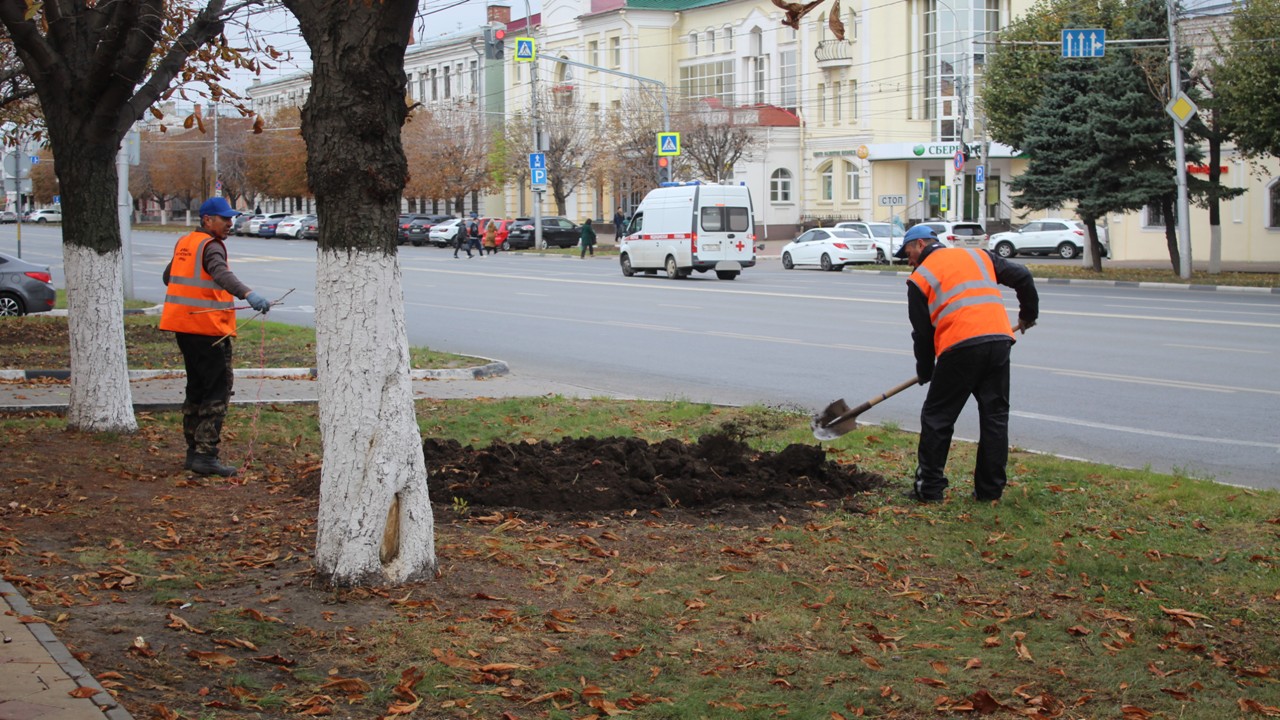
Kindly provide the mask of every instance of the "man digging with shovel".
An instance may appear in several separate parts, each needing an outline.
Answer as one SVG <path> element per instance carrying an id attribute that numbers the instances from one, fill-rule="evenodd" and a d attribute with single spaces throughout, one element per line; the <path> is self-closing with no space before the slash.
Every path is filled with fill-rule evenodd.
<path id="1" fill-rule="evenodd" d="M 922 503 L 942 502 L 948 482 L 944 472 L 956 420 L 971 394 L 977 400 L 980 423 L 980 436 L 974 473 L 974 499 L 985 502 L 1000 499 L 1007 481 L 1010 352 L 1014 337 L 998 284 L 1014 288 L 1019 304 L 1019 329 L 1025 333 L 1038 319 L 1038 296 L 1032 276 L 1025 266 L 1007 261 L 986 250 L 945 247 L 929 227 L 918 225 L 908 231 L 895 257 L 908 260 L 915 270 L 908 279 L 908 305 L 918 382 L 930 384 L 921 412 L 921 427 L 914 483 L 905 495 Z"/>

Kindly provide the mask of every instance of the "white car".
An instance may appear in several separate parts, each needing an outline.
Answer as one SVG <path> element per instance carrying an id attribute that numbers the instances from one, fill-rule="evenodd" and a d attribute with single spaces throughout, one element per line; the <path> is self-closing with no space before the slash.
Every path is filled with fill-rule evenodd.
<path id="1" fill-rule="evenodd" d="M 876 252 L 875 262 L 881 264 L 891 262 L 894 253 L 901 247 L 904 230 L 895 230 L 893 224 L 880 222 L 846 221 L 835 224 L 836 229 L 854 229 L 873 239 Z"/>
<path id="2" fill-rule="evenodd" d="M 988 235 L 985 229 L 980 224 L 973 222 L 958 222 L 928 221 L 921 224 L 933 229 L 943 243 L 949 247 L 982 248 L 988 248 Z"/>
<path id="3" fill-rule="evenodd" d="M 62 222 L 62 214 L 60 209 L 40 209 L 28 213 L 24 219 L 25 222 L 34 223 L 39 223 L 54 222 L 58 223 Z"/>
<path id="4" fill-rule="evenodd" d="M 799 265 L 818 265 L 822 270 L 837 271 L 850 264 L 876 262 L 877 256 L 873 240 L 859 231 L 846 228 L 815 228 L 804 233 L 782 248 L 782 266 L 789 270 Z"/>
<path id="5" fill-rule="evenodd" d="M 1087 240 L 1087 228 L 1077 220 L 1054 218 L 1034 220 L 1016 231 L 994 234 L 987 247 L 1001 257 L 1009 258 L 1021 254 L 1056 254 L 1065 259 L 1075 258 L 1084 251 L 1084 244 Z M 1104 229 L 1099 228 L 1099 239 L 1103 246 L 1104 256 L 1109 256 L 1109 245 Z"/>
<path id="6" fill-rule="evenodd" d="M 441 247 L 447 247 L 452 244 L 457 231 L 457 227 L 462 219 L 454 217 L 434 225 L 433 224 L 428 232 L 428 239 L 430 243 L 435 244 Z"/>
<path id="7" fill-rule="evenodd" d="M 298 238 L 301 232 L 305 227 L 307 223 L 316 219 L 316 215 L 292 215 L 281 220 L 277 226 L 275 235 L 279 237 Z"/>

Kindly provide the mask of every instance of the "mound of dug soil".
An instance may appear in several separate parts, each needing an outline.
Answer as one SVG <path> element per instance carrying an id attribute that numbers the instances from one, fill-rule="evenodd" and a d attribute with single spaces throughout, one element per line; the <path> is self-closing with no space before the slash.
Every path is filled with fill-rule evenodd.
<path id="1" fill-rule="evenodd" d="M 456 441 L 427 438 L 424 443 L 431 497 L 439 504 L 461 501 L 472 507 L 518 508 L 548 511 L 592 511 L 712 507 L 720 505 L 795 504 L 811 501 L 835 501 L 866 490 L 883 482 L 879 476 L 862 472 L 854 465 L 842 465 L 828 460 L 820 446 L 793 444 L 778 452 L 758 452 L 726 433 L 711 433 L 692 445 L 672 438 L 653 445 L 638 438 L 565 438 L 561 441 L 511 444 L 496 442 L 483 450 L 462 446 Z"/>

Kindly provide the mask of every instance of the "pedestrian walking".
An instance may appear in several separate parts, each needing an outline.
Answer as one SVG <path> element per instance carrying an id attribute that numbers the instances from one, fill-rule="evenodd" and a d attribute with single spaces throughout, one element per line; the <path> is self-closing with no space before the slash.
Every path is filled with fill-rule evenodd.
<path id="1" fill-rule="evenodd" d="M 469 259 L 472 255 L 468 242 L 467 224 L 465 218 L 460 216 L 455 227 L 455 232 L 452 239 L 454 250 L 453 258 L 458 258 L 458 254 L 460 250 L 465 250 Z"/>
<path id="2" fill-rule="evenodd" d="M 974 499 L 987 502 L 1000 499 L 1007 481 L 1010 351 L 1015 341 L 999 285 L 1014 288 L 1019 304 L 1019 327 L 1023 332 L 1035 325 L 1038 317 L 1038 295 L 1032 275 L 1025 266 L 1008 261 L 987 250 L 945 247 L 932 229 L 919 224 L 907 231 L 896 257 L 908 260 L 915 270 L 908 279 L 908 309 L 912 332 L 917 376 L 921 384 L 930 383 L 921 412 L 921 425 L 914 482 L 906 496 L 920 502 L 942 502 L 948 481 L 944 473 L 956 420 L 971 395 L 978 403 L 980 435 L 974 472 Z"/>
<path id="3" fill-rule="evenodd" d="M 219 460 L 221 433 L 233 387 L 232 339 L 236 334 L 235 298 L 245 299 L 254 310 L 266 314 L 271 302 L 242 283 L 229 269 L 225 242 L 234 217 L 240 215 L 221 197 L 207 199 L 200 207 L 200 228 L 177 240 L 171 261 L 162 274 L 167 290 L 159 326 L 160 330 L 173 331 L 184 360 L 186 375 L 185 399 L 182 406 L 183 428 L 187 451 L 184 467 L 200 475 L 233 476 L 238 469 Z"/>
<path id="4" fill-rule="evenodd" d="M 621 206 L 619 206 L 615 212 L 613 218 L 613 222 L 615 229 L 615 242 L 619 244 L 625 232 L 626 217 Z"/>
<path id="5" fill-rule="evenodd" d="M 478 253 L 480 257 L 483 257 L 484 251 L 481 245 L 481 232 L 476 213 L 472 212 L 469 220 L 467 224 L 468 242 L 468 254 L 469 258 L 473 249 Z"/>
<path id="6" fill-rule="evenodd" d="M 586 218 L 580 227 L 580 259 L 584 258 L 588 252 L 594 257 L 594 247 L 596 243 L 596 234 L 592 226 L 591 218 Z"/>
<path id="7" fill-rule="evenodd" d="M 497 243 L 497 237 L 498 227 L 496 219 L 488 219 L 485 224 L 483 239 L 484 250 L 489 254 L 495 254 L 498 252 Z"/>

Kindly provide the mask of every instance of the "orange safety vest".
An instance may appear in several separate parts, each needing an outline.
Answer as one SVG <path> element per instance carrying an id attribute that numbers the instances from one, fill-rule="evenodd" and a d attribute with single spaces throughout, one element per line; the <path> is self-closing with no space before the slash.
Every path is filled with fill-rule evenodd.
<path id="1" fill-rule="evenodd" d="M 995 275 L 995 269 L 990 257 L 980 250 L 957 248 L 940 248 L 931 252 L 909 278 L 925 295 L 935 332 L 934 337 L 935 351 L 938 356 L 954 345 L 974 337 L 1003 334 L 1013 338 L 1012 330 Z"/>
<path id="2" fill-rule="evenodd" d="M 179 239 L 175 246 L 167 292 L 159 326 L 161 330 L 219 337 L 236 334 L 235 297 L 215 283 L 203 266 L 203 255 L 208 242 L 221 242 L 201 231 L 195 231 Z M 218 310 L 214 312 L 195 312 L 205 310 Z"/>

